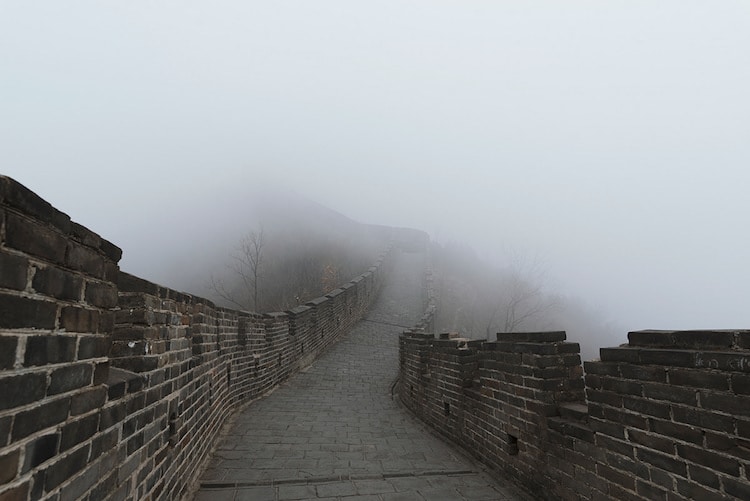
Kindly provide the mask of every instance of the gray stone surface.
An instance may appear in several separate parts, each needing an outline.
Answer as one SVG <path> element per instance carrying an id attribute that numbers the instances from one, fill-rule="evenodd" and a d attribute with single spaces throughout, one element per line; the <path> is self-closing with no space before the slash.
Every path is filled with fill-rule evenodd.
<path id="1" fill-rule="evenodd" d="M 404 253 L 400 255 L 379 298 L 367 316 L 314 363 L 267 396 L 251 404 L 238 414 L 226 431 L 201 478 L 201 489 L 196 496 L 196 500 L 340 500 L 505 500 L 526 499 L 506 481 L 489 476 L 474 462 L 429 432 L 391 397 L 391 387 L 398 373 L 398 337 L 405 327 L 415 324 L 422 313 L 422 279 L 424 268 L 424 255 Z"/>

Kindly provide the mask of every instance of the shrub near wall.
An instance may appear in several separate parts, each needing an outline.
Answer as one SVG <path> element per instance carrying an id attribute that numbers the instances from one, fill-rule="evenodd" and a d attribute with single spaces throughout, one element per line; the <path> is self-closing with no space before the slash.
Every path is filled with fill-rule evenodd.
<path id="1" fill-rule="evenodd" d="M 70 500 L 179 499 L 186 495 L 227 417 L 242 404 L 257 398 L 309 363 L 361 317 L 378 293 L 387 263 L 387 254 L 365 273 L 331 293 L 288 312 L 261 314 L 220 308 L 205 299 L 169 289 L 117 270 L 121 250 L 75 222 L 11 178 L 0 176 L 0 501 L 38 499 Z"/>
<path id="2" fill-rule="evenodd" d="M 602 499 L 707 500 L 750 499 L 750 331 L 646 331 L 629 333 L 629 345 L 601 350 L 601 361 L 587 363 L 584 381 L 577 343 L 567 343 L 563 332 L 502 334 L 493 343 L 408 332 L 401 336 L 401 401 L 447 438 L 465 447 L 489 467 L 505 473 L 541 499 Z"/>

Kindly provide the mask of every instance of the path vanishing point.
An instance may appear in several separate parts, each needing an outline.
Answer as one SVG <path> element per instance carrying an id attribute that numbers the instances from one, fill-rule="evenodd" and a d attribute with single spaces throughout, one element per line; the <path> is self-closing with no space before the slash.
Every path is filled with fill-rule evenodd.
<path id="1" fill-rule="evenodd" d="M 528 499 L 507 480 L 489 474 L 477 463 L 430 432 L 399 403 L 391 389 L 398 373 L 398 336 L 408 327 L 416 324 L 422 313 L 422 281 L 425 255 L 418 253 L 401 253 L 377 301 L 366 317 L 309 367 L 291 378 L 270 394 L 248 405 L 236 415 L 226 427 L 202 477 L 195 501 L 265 501 L 296 500 L 397 501 L 515 500 Z"/>

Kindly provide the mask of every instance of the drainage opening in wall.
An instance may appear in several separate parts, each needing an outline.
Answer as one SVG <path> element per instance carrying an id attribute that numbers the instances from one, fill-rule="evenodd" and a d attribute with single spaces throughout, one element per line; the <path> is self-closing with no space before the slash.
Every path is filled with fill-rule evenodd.
<path id="1" fill-rule="evenodd" d="M 444 402 L 444 414 L 445 416 L 449 416 L 450 414 L 450 403 L 448 402 Z"/>
<path id="2" fill-rule="evenodd" d="M 518 437 L 508 434 L 507 433 L 506 448 L 506 452 L 510 455 L 516 455 L 519 453 L 518 444 Z"/>

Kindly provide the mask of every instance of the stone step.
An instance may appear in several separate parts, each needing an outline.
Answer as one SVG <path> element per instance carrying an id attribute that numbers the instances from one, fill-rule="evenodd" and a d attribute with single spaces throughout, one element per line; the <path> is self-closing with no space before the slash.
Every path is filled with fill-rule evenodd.
<path id="1" fill-rule="evenodd" d="M 558 409 L 561 417 L 567 419 L 575 421 L 588 422 L 588 408 L 587 404 L 579 402 L 567 402 L 565 403 L 559 404 Z"/>
<path id="2" fill-rule="evenodd" d="M 595 433 L 588 425 L 580 421 L 576 421 L 561 417 L 548 418 L 547 424 L 550 430 L 554 430 L 564 435 L 582 440 L 590 443 L 594 443 Z"/>

